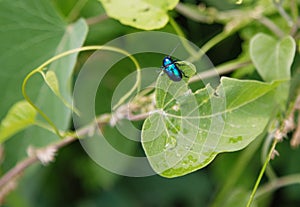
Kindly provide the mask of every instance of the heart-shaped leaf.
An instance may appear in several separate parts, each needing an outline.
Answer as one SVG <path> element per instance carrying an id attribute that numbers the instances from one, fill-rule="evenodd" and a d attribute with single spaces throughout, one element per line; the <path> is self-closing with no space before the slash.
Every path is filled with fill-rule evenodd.
<path id="1" fill-rule="evenodd" d="M 289 80 L 290 76 L 291 66 L 294 59 L 296 46 L 294 39 L 292 37 L 288 36 L 280 40 L 275 39 L 268 35 L 260 33 L 256 35 L 251 39 L 250 44 L 250 56 L 258 72 L 265 81 L 284 80 Z M 290 87 L 289 82 L 287 82 L 278 87 L 276 94 L 279 105 L 278 107 L 283 110 L 286 106 L 286 102 L 288 98 L 289 90 Z"/>
<path id="2" fill-rule="evenodd" d="M 169 19 L 167 11 L 172 9 L 178 4 L 179 0 L 154 0 L 150 1 L 146 0 L 131 0 L 127 1 L 121 0 L 99 0 L 104 7 L 108 15 L 109 16 L 118 20 L 123 24 L 132 26 L 140 29 L 149 30 L 158 29 L 164 27 L 167 23 Z"/>
<path id="3" fill-rule="evenodd" d="M 205 88 L 192 93 L 185 81 L 173 82 L 162 76 L 157 80 L 156 91 L 156 100 L 157 112 L 152 114 L 145 120 L 142 131 L 142 141 L 143 147 L 152 167 L 156 172 L 165 177 L 175 177 L 184 175 L 204 167 L 212 161 L 217 154 L 222 152 L 239 150 L 245 147 L 259 135 L 263 131 L 269 120 L 269 116 L 272 112 L 275 105 L 272 92 L 278 86 L 279 82 L 269 83 L 271 84 L 248 80 L 239 80 L 228 78 L 222 78 L 219 86 L 215 91 L 209 84 Z"/>
<path id="4" fill-rule="evenodd" d="M 290 71 L 291 65 L 294 59 L 296 46 L 294 39 L 292 37 L 288 36 L 280 40 L 277 40 L 270 36 L 262 33 L 256 35 L 251 39 L 250 46 L 250 55 L 253 62 L 258 72 L 265 81 L 282 80 L 286 80 L 290 79 Z"/>
<path id="5" fill-rule="evenodd" d="M 18 0 L 14 1 L 6 0 L 0 1 L 0 40 L 2 40 L 0 50 L 0 59 L 2 68 L 0 71 L 0 85 L 4 90 L 0 91 L 1 100 L 0 105 L 0 118 L 2 119 L 12 105 L 22 98 L 21 88 L 22 82 L 27 74 L 48 59 L 61 52 L 80 47 L 84 42 L 87 32 L 87 26 L 84 20 L 81 19 L 74 23 L 69 25 L 64 22 L 54 8 L 50 1 L 32 0 Z M 53 93 L 38 75 L 30 79 L 26 88 L 29 96 L 51 119 L 61 130 L 65 130 L 69 127 L 71 114 L 71 110 L 66 107 Z M 16 135 L 5 142 L 6 156 L 10 158 L 5 160 L 2 166 L 4 171 L 14 165 L 19 160 L 25 156 L 28 145 L 43 146 L 58 139 L 58 136 L 46 130 L 36 127 L 32 127 Z M 60 88 L 60 92 L 64 99 L 71 103 L 71 89 L 72 79 L 71 77 L 76 60 L 77 54 L 73 54 L 57 61 L 46 67 L 50 71 L 54 71 L 56 75 Z M 41 117 L 37 116 L 37 120 L 42 121 Z"/>

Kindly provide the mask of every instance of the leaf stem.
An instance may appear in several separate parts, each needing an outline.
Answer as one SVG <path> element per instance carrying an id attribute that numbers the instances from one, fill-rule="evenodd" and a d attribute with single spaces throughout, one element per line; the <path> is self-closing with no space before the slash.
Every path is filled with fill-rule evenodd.
<path id="1" fill-rule="evenodd" d="M 289 26 L 292 26 L 293 25 L 293 21 L 291 17 L 289 15 L 285 10 L 282 5 L 283 4 L 283 0 L 273 0 L 273 3 L 274 5 L 277 9 L 280 15 L 285 19 Z"/>
<path id="2" fill-rule="evenodd" d="M 56 142 L 50 144 L 44 147 L 38 148 L 34 150 L 36 151 L 40 151 L 40 155 L 41 154 L 45 151 L 50 148 L 52 148 L 56 151 L 57 151 L 61 148 L 75 141 L 76 140 L 88 135 L 95 130 L 95 126 L 101 126 L 109 123 L 110 122 L 110 118 L 111 116 L 107 114 L 102 114 L 101 116 L 97 117 L 95 121 L 90 124 L 79 129 L 75 132 L 67 133 L 67 136 L 63 139 Z M 5 195 L 1 194 L 2 189 L 12 181 L 17 178 L 18 178 L 18 175 L 22 174 L 22 172 L 30 166 L 40 161 L 37 155 L 38 154 L 33 153 L 23 160 L 18 162 L 15 166 L 5 173 L 0 179 L 0 201 L 4 199 L 2 198 L 8 193 L 7 191 Z M 133 116 L 127 117 L 129 121 L 130 120 L 134 121 L 141 120 L 145 119 L 146 115 L 147 114 L 142 114 L 138 116 Z"/>
<path id="3" fill-rule="evenodd" d="M 100 14 L 100 15 L 92 17 L 90 17 L 86 19 L 86 23 L 90 26 L 98 23 L 107 19 L 108 19 L 108 16 L 105 14 Z"/>
<path id="4" fill-rule="evenodd" d="M 300 184 L 300 174 L 294 174 L 292 175 L 285 176 L 275 179 L 275 180 L 260 187 L 257 191 L 257 192 L 255 196 L 256 199 L 270 192 L 274 191 L 279 188 L 294 184 Z"/>
<path id="5" fill-rule="evenodd" d="M 53 122 L 39 107 L 35 105 L 28 95 L 26 91 L 26 86 L 29 79 L 35 74 L 40 72 L 43 68 L 37 68 L 29 73 L 25 78 L 22 84 L 22 92 L 23 96 L 28 103 L 43 117 L 54 130 L 57 135 L 61 138 L 63 137 L 59 131 L 59 130 Z"/>
<path id="6" fill-rule="evenodd" d="M 212 38 L 207 42 L 203 45 L 197 53 L 191 57 L 186 60 L 190 62 L 195 62 L 197 60 L 201 59 L 202 56 L 208 51 L 216 45 L 228 37 L 233 33 L 233 30 L 229 32 L 224 31 L 220 33 Z"/>
<path id="7" fill-rule="evenodd" d="M 47 124 L 41 121 L 36 120 L 34 124 L 34 125 L 49 131 L 49 132 L 56 133 L 54 130 L 52 126 L 50 126 Z"/>
<path id="8" fill-rule="evenodd" d="M 297 23 L 299 14 L 297 2 L 297 0 L 291 0 L 290 3 L 290 7 L 292 15 L 292 17 L 295 25 Z"/>
<path id="9" fill-rule="evenodd" d="M 272 156 L 272 153 L 273 155 L 277 142 L 278 144 L 278 139 L 275 137 L 273 141 L 272 145 L 268 154 L 268 156 L 267 156 L 263 166 L 257 179 L 254 187 L 251 193 L 250 197 L 246 206 L 246 207 L 250 207 L 251 204 L 254 198 L 254 197 L 259 185 L 264 173 L 269 162 Z"/>
<path id="10" fill-rule="evenodd" d="M 290 7 L 293 20 L 293 26 L 292 26 L 290 31 L 290 35 L 294 37 L 296 34 L 298 30 L 299 26 L 299 18 L 298 20 L 299 13 L 298 9 L 297 0 L 291 0 L 290 3 Z"/>
<path id="11" fill-rule="evenodd" d="M 139 86 L 141 81 L 140 67 L 138 61 L 130 54 L 126 51 L 119 48 L 108 46 L 85 46 L 87 47 L 83 47 L 70 50 L 67 51 L 59 54 L 53 57 L 46 61 L 37 68 L 30 72 L 25 78 L 22 85 L 22 93 L 24 97 L 32 107 L 36 109 L 39 114 L 43 117 L 54 130 L 57 135 L 62 138 L 63 136 L 50 118 L 39 108 L 33 102 L 28 95 L 26 91 L 26 86 L 29 79 L 36 73 L 40 73 L 46 66 L 55 61 L 65 56 L 75 53 L 84 51 L 95 50 L 105 50 L 117 52 L 123 54 L 127 56 L 131 59 L 135 66 L 137 71 L 136 80 L 135 84 L 134 85 L 118 102 L 114 107 L 113 105 L 113 110 L 114 110 L 122 104 Z"/>
<path id="12" fill-rule="evenodd" d="M 69 13 L 67 17 L 68 22 L 71 22 L 75 20 L 78 16 L 83 7 L 85 6 L 88 1 L 89 0 L 80 0 L 76 2 L 72 9 Z"/>
<path id="13" fill-rule="evenodd" d="M 213 207 L 221 206 L 221 203 L 224 202 L 225 198 L 228 194 L 232 188 L 237 182 L 243 172 L 246 168 L 249 162 L 260 146 L 263 139 L 260 137 L 251 144 L 250 146 L 243 150 L 243 151 L 236 162 L 236 163 L 229 173 L 227 173 L 231 175 L 231 179 L 227 179 L 223 186 L 221 190 L 217 195 L 217 196 L 214 200 L 213 204 L 210 206 Z"/>
<path id="14" fill-rule="evenodd" d="M 189 18 L 194 21 L 204 23 L 210 24 L 214 22 L 214 17 L 208 15 L 202 14 L 198 10 L 190 8 L 190 7 L 182 3 L 178 3 L 176 7 L 175 8 L 176 11 L 182 15 L 188 18 Z"/>
<path id="15" fill-rule="evenodd" d="M 251 61 L 248 59 L 244 60 L 235 60 L 222 64 L 210 69 L 199 73 L 190 78 L 189 82 L 194 82 L 212 77 L 213 77 L 217 75 L 223 75 L 230 72 L 235 71 L 235 70 L 240 68 L 251 64 Z"/>
<path id="16" fill-rule="evenodd" d="M 261 157 L 261 161 L 262 165 L 263 163 L 266 159 L 267 158 L 268 150 L 272 142 L 272 140 L 274 136 L 274 132 L 270 132 L 267 136 L 264 143 L 262 149 Z M 271 180 L 272 180 L 276 179 L 277 175 L 276 174 L 271 166 L 272 165 L 267 165 L 266 172 L 266 176 Z"/>
<path id="17" fill-rule="evenodd" d="M 262 16 L 262 17 L 255 19 L 259 22 L 265 26 L 277 36 L 280 38 L 284 37 L 285 35 L 285 33 L 272 21 L 266 17 Z"/>

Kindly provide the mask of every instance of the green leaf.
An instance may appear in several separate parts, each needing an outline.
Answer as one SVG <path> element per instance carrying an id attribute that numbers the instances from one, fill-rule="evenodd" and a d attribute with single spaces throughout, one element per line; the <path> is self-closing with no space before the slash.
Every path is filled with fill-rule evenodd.
<path id="1" fill-rule="evenodd" d="M 139 29 L 149 30 L 158 29 L 164 27 L 167 23 L 169 19 L 167 12 L 168 10 L 172 10 L 178 4 L 179 0 L 151 0 L 153 1 L 145 0 L 132 0 L 128 1 L 120 0 L 99 0 L 103 5 L 107 13 L 107 15 L 118 20 L 123 24 L 138 28 Z"/>
<path id="2" fill-rule="evenodd" d="M 281 40 L 277 40 L 270 36 L 262 33 L 256 35 L 251 39 L 250 46 L 250 55 L 253 62 L 258 72 L 265 81 L 282 80 L 286 80 L 290 79 L 290 71 L 292 63 L 294 59 L 296 46 L 294 39 L 290 36 L 287 36 Z"/>
<path id="3" fill-rule="evenodd" d="M 61 95 L 59 91 L 59 85 L 58 80 L 54 71 L 47 71 L 47 73 L 43 76 L 46 83 L 54 93 L 56 96 L 61 97 Z"/>
<path id="4" fill-rule="evenodd" d="M 65 100 L 65 99 L 60 92 L 60 89 L 58 80 L 56 75 L 54 71 L 47 71 L 45 75 L 43 72 L 42 72 L 45 82 L 48 86 L 58 98 L 62 101 L 65 106 L 72 110 L 78 115 L 79 115 L 79 113 L 77 109 L 72 107 L 72 105 L 67 102 L 69 101 Z"/>
<path id="5" fill-rule="evenodd" d="M 13 135 L 22 130 L 28 127 L 33 124 L 34 124 L 37 111 L 26 101 L 24 100 L 18 102 L 14 104 L 8 112 L 5 118 L 1 121 L 0 130 L 0 143 L 2 143 Z"/>
<path id="6" fill-rule="evenodd" d="M 180 70 L 182 70 L 184 72 L 186 76 L 190 78 L 191 77 L 196 73 L 196 69 L 195 65 L 187 61 L 177 61 L 177 65 L 179 66 Z"/>
<path id="7" fill-rule="evenodd" d="M 1 43 L 0 52 L 0 58 L 2 70 L 0 70 L 0 86 L 6 90 L 0 90 L 0 95 L 3 101 L 0 102 L 0 118 L 6 114 L 11 105 L 22 98 L 21 88 L 22 82 L 26 75 L 45 61 L 57 54 L 67 50 L 80 47 L 84 42 L 87 32 L 87 26 L 84 20 L 80 19 L 75 23 L 68 25 L 61 18 L 54 8 L 50 1 L 44 0 L 18 0 L 14 1 L 6 0 L 0 1 L 0 39 Z M 40 77 L 37 74 L 30 79 L 26 88 L 29 96 L 51 119 L 61 130 L 65 130 L 69 127 L 71 114 L 71 110 L 66 107 L 53 93 Z M 26 155 L 26 149 L 28 145 L 43 146 L 58 139 L 58 137 L 50 132 L 34 126 L 16 135 L 5 143 L 6 155 L 10 159 L 6 159 L 3 165 L 4 170 L 9 168 Z M 76 60 L 77 54 L 73 54 L 65 57 L 48 66 L 47 69 L 55 72 L 59 83 L 61 95 L 70 103 L 71 101 L 71 93 L 72 73 Z M 43 121 L 39 115 L 36 120 Z"/>
<path id="8" fill-rule="evenodd" d="M 296 46 L 294 39 L 290 36 L 287 36 L 281 40 L 277 40 L 270 36 L 265 34 L 260 33 L 253 37 L 250 42 L 250 56 L 258 72 L 265 81 L 284 80 L 289 80 L 291 75 L 291 66 L 293 62 L 295 54 Z M 290 87 L 288 82 L 287 82 L 278 87 L 276 96 L 278 97 L 276 102 L 280 103 L 279 108 L 283 110 L 285 109 Z"/>
<path id="9" fill-rule="evenodd" d="M 229 151 L 236 151 L 244 148 L 262 132 L 267 124 L 275 105 L 272 91 L 279 85 L 278 81 L 270 84 L 249 80 L 239 80 L 223 77 L 218 88 L 215 91 L 209 84 L 205 88 L 192 93 L 184 81 L 176 82 L 171 82 L 166 76 L 161 76 L 158 80 L 156 87 L 156 105 L 158 109 L 155 113 L 151 114 L 144 122 L 142 132 L 142 144 L 146 154 L 152 167 L 156 172 L 165 177 L 174 177 L 181 176 L 202 168 L 211 162 L 218 153 Z"/>

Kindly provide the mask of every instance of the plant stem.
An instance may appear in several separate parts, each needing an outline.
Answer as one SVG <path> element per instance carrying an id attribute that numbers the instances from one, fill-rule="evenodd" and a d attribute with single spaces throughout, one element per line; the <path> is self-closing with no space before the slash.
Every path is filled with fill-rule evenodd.
<path id="1" fill-rule="evenodd" d="M 246 207 L 250 207 L 251 204 L 254 198 L 255 194 L 257 190 L 263 175 L 270 160 L 275 149 L 277 142 L 278 144 L 278 139 L 275 137 L 273 141 L 273 143 L 268 154 L 268 156 L 267 156 L 263 166 L 257 179 L 254 187 L 251 194 L 247 204 Z"/>
<path id="2" fill-rule="evenodd" d="M 268 148 L 269 150 L 271 143 L 272 145 L 272 140 L 274 136 L 274 131 L 273 133 L 269 133 L 266 138 L 263 145 L 262 150 L 261 157 L 261 161 L 262 165 L 263 163 L 266 159 L 268 152 Z M 272 167 L 270 166 L 272 165 L 267 165 L 266 172 L 266 176 L 271 180 L 277 179 L 275 178 L 277 177 Z"/>
<path id="3" fill-rule="evenodd" d="M 257 18 L 258 23 L 259 22 L 265 26 L 277 36 L 280 38 L 284 37 L 285 35 L 285 34 L 276 24 L 266 17 L 262 16 L 263 17 Z"/>
<path id="4" fill-rule="evenodd" d="M 186 60 L 190 62 L 195 62 L 197 60 L 201 59 L 202 56 L 213 47 L 219 43 L 223 40 L 230 36 L 233 32 L 234 31 L 228 32 L 224 31 L 220 33 L 212 38 L 207 42 L 203 45 L 197 53 L 191 57 Z"/>
<path id="5" fill-rule="evenodd" d="M 30 156 L 25 159 L 24 160 L 19 162 L 15 167 L 10 170 L 5 174 L 1 177 L 0 182 L 0 188 L 3 188 L 6 184 L 12 180 L 17 176 L 22 173 L 25 169 L 35 163 L 39 160 L 37 155 L 33 156 Z M 66 145 L 67 145 L 76 140 L 76 138 L 74 137 L 66 137 L 66 138 L 57 143 L 49 145 L 49 146 L 46 147 L 53 147 L 57 149 L 58 149 Z M 44 148 L 39 148 L 42 149 Z"/>
<path id="6" fill-rule="evenodd" d="M 25 78 L 22 84 L 22 92 L 23 96 L 28 103 L 44 118 L 53 129 L 57 135 L 61 138 L 64 136 L 59 132 L 59 130 L 54 123 L 39 107 L 35 105 L 28 95 L 26 91 L 26 86 L 29 79 L 35 74 L 40 72 L 43 68 L 37 68 L 29 73 Z"/>
<path id="7" fill-rule="evenodd" d="M 292 26 L 290 31 L 290 35 L 294 37 L 296 34 L 298 30 L 299 26 L 299 22 L 300 20 L 298 19 L 299 14 L 298 9 L 297 0 L 291 0 L 290 5 L 291 12 L 292 14 L 293 22 L 293 26 Z"/>
<path id="8" fill-rule="evenodd" d="M 50 132 L 55 134 L 56 133 L 53 128 L 54 127 L 50 126 L 46 123 L 42 121 L 36 120 L 34 123 L 35 126 L 42 128 L 49 131 Z"/>
<path id="9" fill-rule="evenodd" d="M 86 19 L 86 23 L 90 26 L 94 24 L 96 24 L 109 18 L 108 17 L 106 14 L 100 14 L 100 15 L 92 17 L 90 17 Z"/>
<path id="10" fill-rule="evenodd" d="M 107 114 L 103 114 L 97 118 L 96 117 L 96 121 L 88 125 L 77 130 L 75 131 L 77 132 L 70 133 L 63 139 L 51 144 L 47 145 L 47 146 L 35 149 L 35 151 L 39 151 L 44 152 L 42 151 L 49 148 L 53 148 L 57 151 L 61 148 L 85 136 L 88 136 L 94 129 L 95 131 L 95 126 L 102 126 L 109 123 L 110 121 L 110 116 Z M 0 178 L 0 191 L 1 193 L 1 189 L 5 187 L 9 182 L 13 180 L 19 175 L 27 168 L 35 163 L 40 161 L 38 158 L 37 154 L 32 154 L 34 155 L 29 156 L 17 164 Z M 127 119 L 131 121 L 135 121 L 144 120 L 149 114 L 150 113 L 146 114 L 135 115 L 127 117 Z M 0 201 L 2 200 L 0 196 Z"/>
<path id="11" fill-rule="evenodd" d="M 182 3 L 178 3 L 176 7 L 175 8 L 177 12 L 186 17 L 197 22 L 208 23 L 206 24 L 213 23 L 214 19 L 214 17 L 211 17 L 208 15 L 201 14 L 200 12 L 195 9 L 193 9 L 189 7 Z"/>
<path id="12" fill-rule="evenodd" d="M 298 18 L 298 14 L 299 16 L 298 11 L 298 9 L 297 0 L 291 0 L 290 3 L 290 7 L 292 15 L 292 17 L 295 25 L 296 22 L 297 24 Z"/>
<path id="13" fill-rule="evenodd" d="M 71 22 L 75 20 L 84 6 L 85 6 L 88 1 L 89 0 L 80 0 L 76 2 L 72 9 L 69 13 L 67 17 L 68 22 Z"/>
<path id="14" fill-rule="evenodd" d="M 235 60 L 230 62 L 229 62 L 219 65 L 214 68 L 199 73 L 191 78 L 190 78 L 189 82 L 194 82 L 212 77 L 219 75 L 222 75 L 236 70 L 240 68 L 251 64 L 251 61 L 249 60 Z"/>
<path id="15" fill-rule="evenodd" d="M 39 114 L 43 117 L 54 130 L 57 135 L 62 138 L 63 136 L 59 131 L 59 130 L 50 118 L 37 106 L 34 103 L 27 94 L 26 90 L 26 86 L 28 81 L 34 74 L 39 73 L 48 65 L 53 62 L 65 56 L 75 53 L 92 50 L 100 50 L 100 49 L 117 52 L 123 54 L 131 59 L 135 66 L 137 71 L 136 80 L 135 84 L 134 85 L 118 102 L 113 108 L 113 110 L 114 110 L 122 104 L 123 104 L 126 99 L 139 87 L 141 80 L 140 67 L 138 61 L 130 54 L 126 51 L 119 48 L 117 48 L 109 46 L 85 46 L 87 47 L 83 47 L 70 50 L 67 51 L 59 54 L 53 57 L 42 64 L 37 68 L 30 72 L 25 78 L 22 85 L 22 93 L 24 97 L 32 107 L 36 109 Z"/>
<path id="16" fill-rule="evenodd" d="M 260 187 L 257 191 L 255 198 L 258 198 L 279 188 L 294 184 L 300 184 L 300 174 L 293 174 L 295 175 L 290 175 L 278 178 Z"/>
<path id="17" fill-rule="evenodd" d="M 283 4 L 283 0 L 273 0 L 273 3 L 277 9 L 280 15 L 285 19 L 289 26 L 292 26 L 293 25 L 293 21 L 291 17 L 287 13 L 283 7 L 282 4 Z"/>
<path id="18" fill-rule="evenodd" d="M 261 137 L 256 140 L 248 147 L 244 150 L 243 151 L 239 157 L 236 163 L 229 173 L 227 173 L 231 175 L 231 179 L 227 179 L 222 188 L 215 199 L 211 207 L 214 207 L 221 206 L 221 203 L 224 202 L 225 198 L 228 194 L 232 188 L 237 182 L 243 172 L 251 159 L 258 149 L 263 139 Z"/>

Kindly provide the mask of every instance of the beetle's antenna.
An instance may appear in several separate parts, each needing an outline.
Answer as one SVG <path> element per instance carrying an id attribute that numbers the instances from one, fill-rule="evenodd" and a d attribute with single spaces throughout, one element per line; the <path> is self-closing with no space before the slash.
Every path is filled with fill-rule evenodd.
<path id="1" fill-rule="evenodd" d="M 169 55 L 170 56 L 173 54 L 180 44 L 180 42 L 178 42 L 178 43 Z"/>

